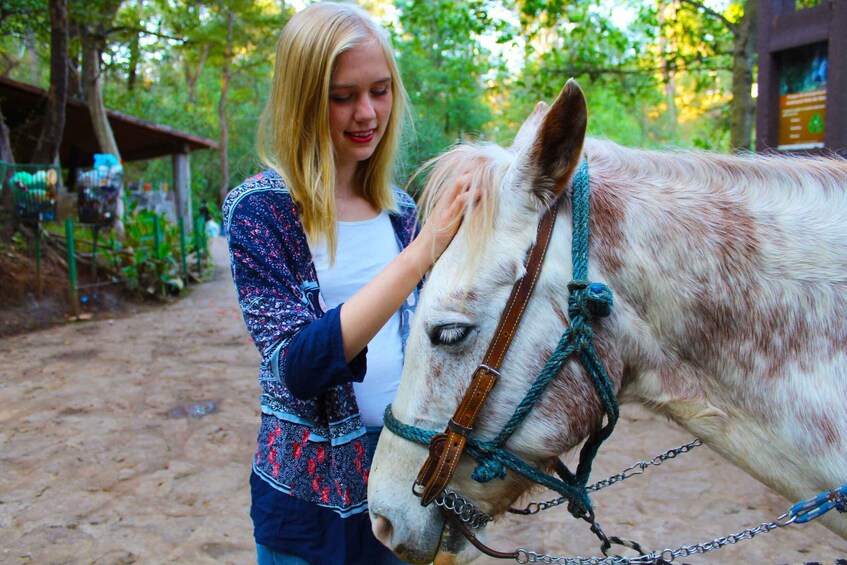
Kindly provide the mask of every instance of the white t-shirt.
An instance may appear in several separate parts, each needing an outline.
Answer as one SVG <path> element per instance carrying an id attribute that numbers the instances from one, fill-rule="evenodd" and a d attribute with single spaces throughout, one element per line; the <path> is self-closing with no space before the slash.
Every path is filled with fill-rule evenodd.
<path id="1" fill-rule="evenodd" d="M 401 251 L 387 212 L 383 211 L 373 219 L 363 221 L 338 223 L 336 262 L 331 268 L 326 243 L 322 241 L 318 244 L 309 243 L 317 274 L 322 298 L 328 310 L 334 308 L 346 301 L 384 269 Z M 362 383 L 353 383 L 357 401 L 364 424 L 368 426 L 382 426 L 384 409 L 396 395 L 403 363 L 400 316 L 396 311 L 368 345 L 366 375 Z"/>

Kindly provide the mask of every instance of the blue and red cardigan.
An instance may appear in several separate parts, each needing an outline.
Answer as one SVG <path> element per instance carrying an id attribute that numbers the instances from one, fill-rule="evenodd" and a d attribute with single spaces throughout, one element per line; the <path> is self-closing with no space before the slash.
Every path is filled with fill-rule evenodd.
<path id="1" fill-rule="evenodd" d="M 344 361 L 338 308 L 327 311 L 321 299 L 317 276 L 298 211 L 279 173 L 270 170 L 251 178 L 230 192 L 223 205 L 224 228 L 228 240 L 233 278 L 246 326 L 262 357 L 259 369 L 261 420 L 253 471 L 279 491 L 331 509 L 343 516 L 365 511 L 368 474 L 370 467 L 364 429 L 351 382 L 362 382 L 366 371 L 366 350 L 348 364 Z M 394 188 L 397 210 L 389 215 L 401 250 L 411 242 L 418 228 L 415 203 L 408 194 Z M 417 288 L 401 308 L 401 337 L 404 348 L 418 294 Z"/>

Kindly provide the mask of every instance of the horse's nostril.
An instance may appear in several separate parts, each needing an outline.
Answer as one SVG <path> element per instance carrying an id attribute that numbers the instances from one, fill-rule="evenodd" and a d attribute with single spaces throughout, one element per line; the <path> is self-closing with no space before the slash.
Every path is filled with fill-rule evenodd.
<path id="1" fill-rule="evenodd" d="M 385 546 L 390 547 L 391 536 L 393 529 L 391 522 L 386 518 L 377 514 L 372 527 L 375 537 Z"/>

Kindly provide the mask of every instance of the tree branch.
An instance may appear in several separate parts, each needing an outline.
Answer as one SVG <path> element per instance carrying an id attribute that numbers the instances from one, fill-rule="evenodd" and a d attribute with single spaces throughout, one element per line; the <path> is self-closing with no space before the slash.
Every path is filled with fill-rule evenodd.
<path id="1" fill-rule="evenodd" d="M 592 76 L 607 75 L 631 76 L 636 75 L 649 75 L 665 71 L 664 67 L 645 68 L 637 69 L 615 68 L 589 68 L 567 67 L 568 68 L 555 69 L 551 72 L 564 76 L 571 76 L 588 75 Z M 703 72 L 716 71 L 731 71 L 733 67 L 729 66 L 686 65 L 674 65 L 673 71 Z"/>
<path id="2" fill-rule="evenodd" d="M 179 42 L 184 45 L 190 43 L 189 39 L 182 37 L 178 37 L 154 31 L 152 31 L 140 26 L 118 26 L 110 29 L 106 35 L 110 35 L 117 32 L 132 32 L 132 33 L 148 35 L 164 39 L 174 40 Z"/>
<path id="3" fill-rule="evenodd" d="M 738 25 L 730 21 L 722 14 L 710 8 L 700 1 L 694 0 L 679 0 L 681 4 L 687 4 L 698 10 L 702 11 L 708 15 L 721 21 L 731 32 L 736 33 Z"/>

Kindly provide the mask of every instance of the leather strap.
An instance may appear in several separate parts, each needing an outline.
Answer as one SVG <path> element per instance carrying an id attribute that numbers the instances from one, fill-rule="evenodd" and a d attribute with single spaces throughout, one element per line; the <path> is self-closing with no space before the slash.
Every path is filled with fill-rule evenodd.
<path id="1" fill-rule="evenodd" d="M 474 373 L 471 383 L 444 432 L 436 435 L 430 442 L 429 455 L 421 469 L 413 486 L 413 493 L 422 498 L 421 503 L 425 507 L 446 487 L 455 471 L 469 435 L 487 398 L 500 376 L 499 371 L 523 316 L 540 274 L 544 258 L 552 236 L 558 205 L 554 204 L 546 211 L 539 224 L 536 242 L 530 251 L 526 260 L 526 274 L 514 285 L 491 342 L 481 363 Z"/>

